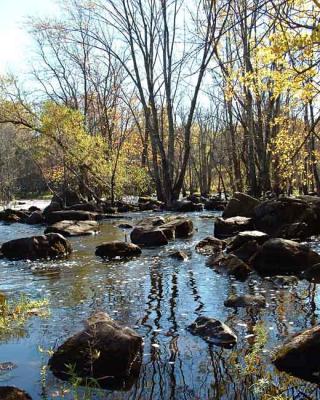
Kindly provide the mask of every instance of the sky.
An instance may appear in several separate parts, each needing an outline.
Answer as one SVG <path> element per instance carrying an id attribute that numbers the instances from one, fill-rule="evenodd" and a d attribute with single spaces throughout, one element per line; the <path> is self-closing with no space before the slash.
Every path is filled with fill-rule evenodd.
<path id="1" fill-rule="evenodd" d="M 28 59 L 32 46 L 32 42 L 24 26 L 26 19 L 30 16 L 51 16 L 57 14 L 58 7 L 56 0 L 0 0 L 0 75 L 10 72 L 15 74 L 26 71 L 28 67 Z"/>

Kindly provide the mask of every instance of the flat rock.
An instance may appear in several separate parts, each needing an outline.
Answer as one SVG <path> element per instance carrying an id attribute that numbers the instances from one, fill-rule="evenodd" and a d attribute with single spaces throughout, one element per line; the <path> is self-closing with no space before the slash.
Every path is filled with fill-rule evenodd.
<path id="1" fill-rule="evenodd" d="M 90 221 L 64 220 L 66 221 L 61 221 L 54 224 L 50 226 L 45 229 L 45 234 L 50 233 L 58 233 L 64 236 L 70 237 L 71 236 L 82 236 L 94 234 L 100 231 L 99 223 L 96 221 Z"/>
<path id="2" fill-rule="evenodd" d="M 229 307 L 238 308 L 243 307 L 264 308 L 266 305 L 266 301 L 264 296 L 260 295 L 244 295 L 236 296 L 232 295 L 224 302 L 224 306 Z"/>
<path id="3" fill-rule="evenodd" d="M 128 327 L 122 327 L 106 315 L 99 314 L 97 317 L 91 316 L 84 330 L 67 339 L 53 354 L 49 360 L 48 364 L 54 375 L 63 380 L 69 380 L 71 377 L 68 365 L 72 365 L 74 372 L 84 383 L 91 378 L 97 380 L 102 388 L 128 390 L 135 382 L 139 374 L 141 364 L 142 348 L 142 337 Z"/>
<path id="4" fill-rule="evenodd" d="M 96 247 L 96 251 L 95 252 L 96 256 L 99 256 L 103 258 L 113 259 L 117 258 L 122 259 L 127 258 L 136 257 L 141 255 L 141 248 L 136 245 L 132 243 L 123 242 L 119 241 L 114 241 L 110 242 L 106 242 Z"/>
<path id="5" fill-rule="evenodd" d="M 200 316 L 190 325 L 186 328 L 193 334 L 201 337 L 208 342 L 216 345 L 222 347 L 228 348 L 232 348 L 237 342 L 237 337 L 235 333 L 225 324 L 216 319 Z"/>
<path id="6" fill-rule="evenodd" d="M 61 235 L 54 233 L 53 233 L 42 236 L 35 236 L 12 240 L 2 244 L 0 251 L 7 259 L 27 259 L 31 260 L 42 259 L 53 259 L 66 257 L 68 255 L 72 252 L 72 248 L 70 242 Z"/>

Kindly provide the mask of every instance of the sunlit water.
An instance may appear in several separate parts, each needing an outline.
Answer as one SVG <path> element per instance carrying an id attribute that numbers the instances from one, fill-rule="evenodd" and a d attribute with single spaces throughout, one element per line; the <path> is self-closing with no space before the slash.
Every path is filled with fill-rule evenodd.
<path id="1" fill-rule="evenodd" d="M 287 379 L 284 374 L 278 375 L 270 363 L 270 352 L 290 335 L 318 323 L 319 303 L 318 290 L 301 281 L 298 286 L 279 288 L 269 281 L 253 275 L 244 283 L 216 273 L 205 265 L 206 258 L 194 252 L 194 246 L 201 239 L 213 233 L 213 220 L 200 218 L 204 213 L 189 214 L 197 230 L 191 239 L 177 240 L 162 248 L 144 249 L 141 257 L 128 262 L 105 262 L 94 255 L 95 247 L 104 241 L 124 239 L 124 232 L 116 226 L 121 222 L 133 223 L 137 220 L 155 213 L 128 214 L 127 219 L 104 221 L 100 235 L 70 239 L 75 252 L 68 260 L 49 262 L 13 262 L 0 259 L 0 291 L 9 298 L 17 297 L 22 293 L 33 298 L 48 298 L 50 306 L 50 316 L 46 318 L 34 317 L 28 320 L 23 331 L 3 339 L 0 345 L 0 362 L 10 361 L 17 365 L 16 369 L 0 374 L 1 385 L 12 385 L 26 390 L 34 399 L 75 398 L 74 392 L 68 392 L 68 385 L 58 380 L 49 371 L 44 377 L 40 370 L 47 364 L 48 355 L 38 349 L 54 349 L 71 335 L 82 329 L 84 320 L 94 312 L 100 310 L 106 311 L 118 321 L 133 328 L 144 337 L 144 355 L 139 379 L 129 392 L 92 392 L 89 398 L 126 399 L 257 399 L 262 398 L 255 386 L 256 382 L 236 368 L 236 363 L 243 363 L 243 359 L 254 343 L 253 328 L 257 322 L 264 321 L 268 339 L 262 354 L 262 370 L 271 374 L 272 384 L 277 385 L 279 380 Z M 189 333 L 185 328 L 200 315 L 217 318 L 227 323 L 238 334 L 238 345 L 232 350 L 220 349 Z M 266 295 L 268 306 L 265 310 L 258 311 L 241 309 L 237 312 L 223 306 L 229 294 L 260 293 Z M 0 225 L 0 243 L 15 238 L 43 233 L 44 228 L 18 224 Z M 299 391 L 309 391 L 314 399 L 319 397 L 315 387 L 302 381 L 296 381 L 301 387 L 287 391 L 288 398 L 299 398 Z M 191 254 L 189 261 L 183 262 L 169 258 L 168 253 L 173 249 L 183 250 Z M 66 389 L 64 396 L 60 388 Z"/>

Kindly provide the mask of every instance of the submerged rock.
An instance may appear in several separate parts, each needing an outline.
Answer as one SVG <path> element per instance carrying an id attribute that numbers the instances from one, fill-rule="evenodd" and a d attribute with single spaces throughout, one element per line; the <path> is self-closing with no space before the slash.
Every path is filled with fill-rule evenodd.
<path id="1" fill-rule="evenodd" d="M 169 257 L 177 260 L 183 261 L 187 261 L 189 257 L 188 256 L 185 252 L 181 251 L 174 251 L 169 254 Z"/>
<path id="2" fill-rule="evenodd" d="M 263 244 L 258 252 L 252 260 L 252 267 L 260 273 L 264 275 L 293 274 L 298 274 L 315 264 L 320 263 L 320 255 L 315 252 L 305 245 L 289 240 L 277 238 L 275 239 L 270 239 Z"/>
<path id="3" fill-rule="evenodd" d="M 70 366 L 72 366 L 73 373 L 85 383 L 91 378 L 95 379 L 102 388 L 111 389 L 119 389 L 128 390 L 133 385 L 139 374 L 141 363 L 142 337 L 128 327 L 121 327 L 107 315 L 103 313 L 98 313 L 98 315 L 90 317 L 84 330 L 71 337 L 57 349 L 49 360 L 48 364 L 54 375 L 63 380 L 68 380 L 72 378 L 72 374 L 70 374 Z"/>
<path id="4" fill-rule="evenodd" d="M 4 387 L 0 387 L 0 399 L 3 400 L 32 400 L 32 398 L 24 391 L 15 387 L 9 386 L 2 386 Z"/>
<path id="5" fill-rule="evenodd" d="M 217 255 L 221 253 L 222 251 L 226 246 L 226 242 L 212 236 L 208 236 L 200 241 L 195 247 L 196 252 L 197 252 L 204 255 Z"/>
<path id="6" fill-rule="evenodd" d="M 233 236 L 237 234 L 242 231 L 246 231 L 251 230 L 253 226 L 251 218 L 243 217 L 234 217 L 226 219 L 220 218 L 221 217 L 216 218 L 214 228 L 214 235 L 218 238 L 222 238 L 222 239 Z"/>
<path id="7" fill-rule="evenodd" d="M 190 325 L 186 328 L 193 334 L 201 337 L 208 342 L 216 345 L 221 347 L 232 348 L 237 342 L 237 337 L 235 333 L 226 325 L 218 320 L 211 318 L 200 316 Z"/>
<path id="8" fill-rule="evenodd" d="M 320 383 L 320 326 L 316 326 L 306 330 L 297 335 L 284 344 L 276 353 L 273 362 L 280 371 L 284 371 L 297 377 L 316 383 Z"/>
<path id="9" fill-rule="evenodd" d="M 66 221 L 61 221 L 54 224 L 46 228 L 45 234 L 50 233 L 58 233 L 64 236 L 81 236 L 94 234 L 100 231 L 99 223 L 96 221 L 84 221 L 68 220 L 64 220 Z"/>
<path id="10" fill-rule="evenodd" d="M 251 272 L 251 268 L 244 262 L 233 254 L 222 254 L 218 256 L 213 256 L 208 259 L 206 265 L 213 268 L 218 272 L 227 273 L 225 274 L 233 276 L 238 280 L 242 281 L 246 280 Z"/>
<path id="11" fill-rule="evenodd" d="M 101 256 L 99 257 L 111 259 L 118 258 L 122 259 L 125 258 L 138 257 L 141 253 L 141 248 L 136 245 L 132 243 L 123 242 L 119 241 L 114 241 L 110 242 L 106 242 L 96 247 L 96 251 L 95 252 L 96 256 Z"/>
<path id="12" fill-rule="evenodd" d="M 266 306 L 266 300 L 264 296 L 260 295 L 242 295 L 240 296 L 230 296 L 223 304 L 227 307 L 239 308 L 237 307 L 247 307 L 262 308 Z"/>
<path id="13" fill-rule="evenodd" d="M 35 236 L 13 240 L 3 243 L 0 251 L 7 259 L 28 259 L 32 260 L 41 259 L 52 259 L 65 257 L 72 252 L 72 248 L 70 242 L 61 235 L 59 234 L 53 233 L 41 236 Z"/>
<path id="14" fill-rule="evenodd" d="M 252 218 L 254 215 L 254 211 L 255 207 L 259 205 L 260 201 L 253 197 L 246 194 L 240 192 L 236 192 L 230 200 L 227 205 L 223 213 L 223 218 L 229 218 L 239 216 Z"/>

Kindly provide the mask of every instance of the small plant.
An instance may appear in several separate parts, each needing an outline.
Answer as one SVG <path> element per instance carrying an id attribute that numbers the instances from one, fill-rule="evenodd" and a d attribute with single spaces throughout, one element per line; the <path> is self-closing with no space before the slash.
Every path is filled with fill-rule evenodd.
<path id="1" fill-rule="evenodd" d="M 27 319 L 32 316 L 47 317 L 49 314 L 48 304 L 49 304 L 47 299 L 34 300 L 29 298 L 23 294 L 17 299 L 11 300 L 6 299 L 5 297 L 1 298 L 0 305 L 0 330 L 1 334 L 0 338 L 4 339 L 10 336 L 23 336 L 24 329 L 24 325 Z"/>

